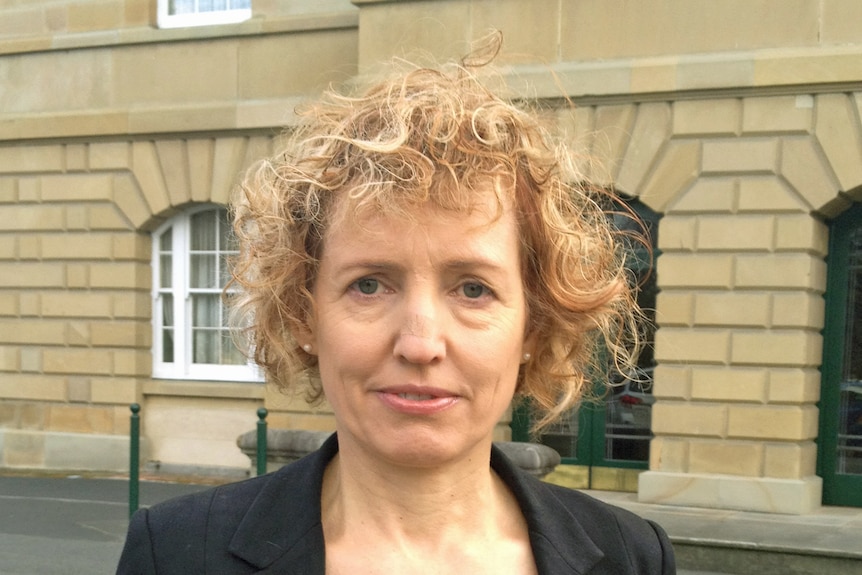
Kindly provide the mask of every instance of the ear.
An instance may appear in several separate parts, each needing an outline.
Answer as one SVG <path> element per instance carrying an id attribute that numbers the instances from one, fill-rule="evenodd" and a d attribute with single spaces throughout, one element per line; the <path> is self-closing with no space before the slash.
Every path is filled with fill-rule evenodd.
<path id="1" fill-rule="evenodd" d="M 536 332 L 530 332 L 525 336 L 521 352 L 521 363 L 527 363 L 530 358 L 534 356 L 538 338 Z"/>
<path id="2" fill-rule="evenodd" d="M 292 334 L 298 345 L 302 348 L 304 352 L 310 355 L 317 355 L 317 350 L 315 334 L 313 323 L 308 319 L 306 322 L 294 329 Z"/>

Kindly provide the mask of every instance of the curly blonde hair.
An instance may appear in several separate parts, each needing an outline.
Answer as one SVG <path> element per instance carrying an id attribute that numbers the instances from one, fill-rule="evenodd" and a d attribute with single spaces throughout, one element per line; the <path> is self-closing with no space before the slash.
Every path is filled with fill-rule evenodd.
<path id="1" fill-rule="evenodd" d="M 622 250 L 604 210 L 614 198 L 610 191 L 585 184 L 577 171 L 574 155 L 543 126 L 540 113 L 495 97 L 470 64 L 454 63 L 435 69 L 415 67 L 402 62 L 396 71 L 360 95 L 346 96 L 329 90 L 320 100 L 298 111 L 301 121 L 279 153 L 256 164 L 247 175 L 233 209 L 240 252 L 234 268 L 234 280 L 241 288 L 233 306 L 254 361 L 266 371 L 269 380 L 287 389 L 302 374 L 309 375 L 314 396 L 322 395 L 315 356 L 303 352 L 294 336 L 306 329 L 313 312 L 312 292 L 328 228 L 337 224 L 336 215 L 370 211 L 409 218 L 424 203 L 465 215 L 490 188 L 495 190 L 500 214 L 505 206 L 514 206 L 520 232 L 523 281 L 528 309 L 528 332 L 536 342 L 531 359 L 520 368 L 517 394 L 530 399 L 537 414 L 534 427 L 541 430 L 579 402 L 597 373 L 607 373 L 607 365 L 631 365 L 638 313 L 626 274 Z"/>

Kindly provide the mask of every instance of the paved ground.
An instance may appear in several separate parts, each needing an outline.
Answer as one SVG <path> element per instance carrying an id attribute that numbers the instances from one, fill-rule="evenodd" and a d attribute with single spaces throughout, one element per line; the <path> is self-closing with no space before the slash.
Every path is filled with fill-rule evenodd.
<path id="1" fill-rule="evenodd" d="M 128 483 L 122 479 L 99 479 L 76 477 L 51 477 L 0 476 L 0 575 L 96 575 L 113 573 L 122 548 L 128 517 Z M 174 496 L 206 488 L 208 486 L 183 483 L 141 482 L 140 505 L 147 506 Z M 680 571 L 678 575 L 713 575 L 704 572 Z"/>

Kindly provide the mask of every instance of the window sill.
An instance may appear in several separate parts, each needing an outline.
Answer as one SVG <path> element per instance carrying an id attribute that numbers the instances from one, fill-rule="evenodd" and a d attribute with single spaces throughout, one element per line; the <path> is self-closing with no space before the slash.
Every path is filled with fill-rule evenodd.
<path id="1" fill-rule="evenodd" d="M 143 395 L 147 395 L 212 398 L 246 399 L 253 400 L 263 400 L 266 392 L 265 386 L 257 382 L 240 383 L 234 382 L 199 381 L 177 380 L 154 380 L 145 381 L 142 387 Z"/>

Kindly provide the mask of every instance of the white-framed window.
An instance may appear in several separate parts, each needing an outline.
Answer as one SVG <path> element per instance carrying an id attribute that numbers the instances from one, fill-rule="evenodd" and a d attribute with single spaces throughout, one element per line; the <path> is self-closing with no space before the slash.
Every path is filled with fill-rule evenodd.
<path id="1" fill-rule="evenodd" d="M 208 204 L 187 210 L 173 217 L 153 233 L 152 265 L 153 271 L 153 378 L 229 381 L 262 381 L 261 372 L 239 352 L 233 340 L 221 294 L 229 278 L 228 259 L 237 252 L 226 208 Z"/>
<path id="2" fill-rule="evenodd" d="M 173 28 L 212 25 L 242 22 L 252 17 L 251 0 L 158 0 L 158 27 L 163 28 Z"/>

